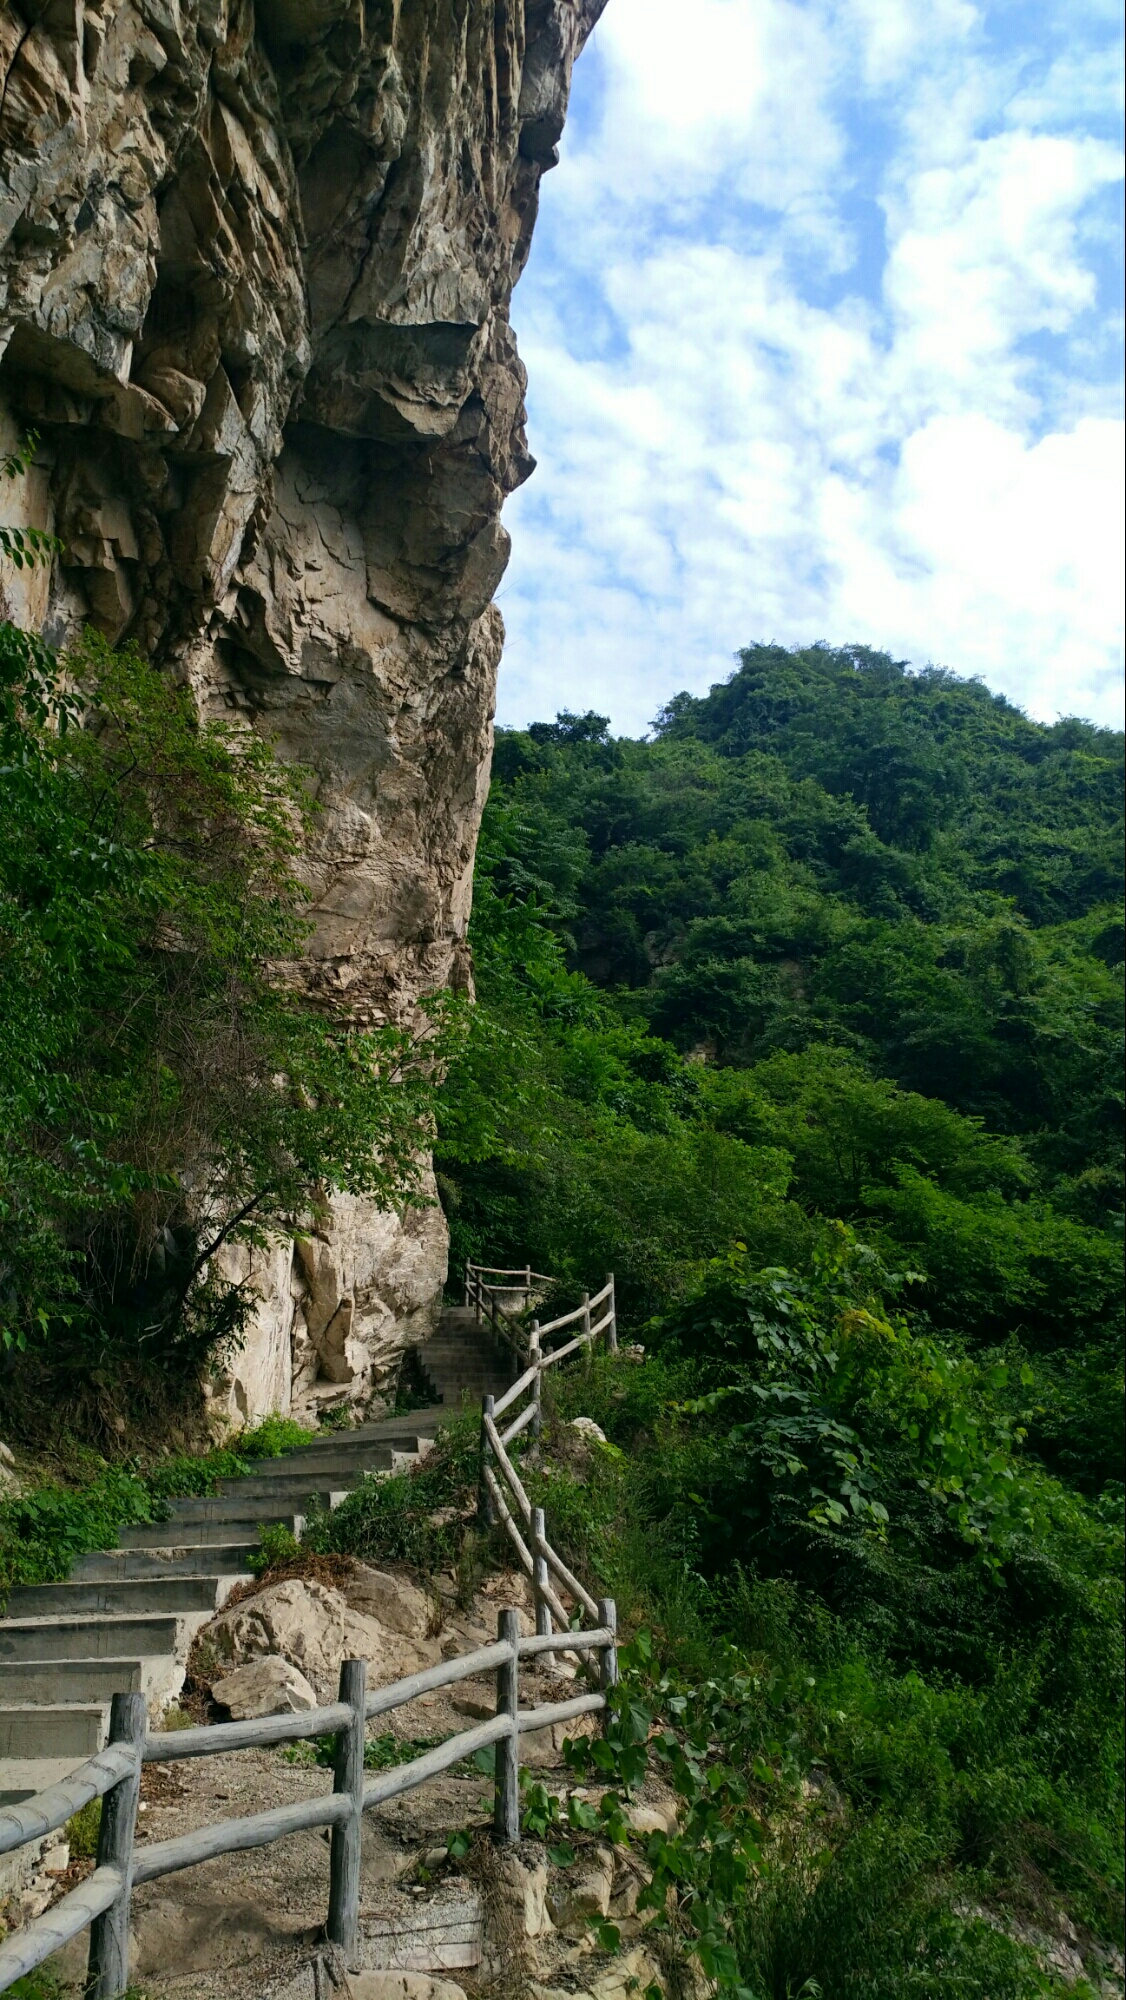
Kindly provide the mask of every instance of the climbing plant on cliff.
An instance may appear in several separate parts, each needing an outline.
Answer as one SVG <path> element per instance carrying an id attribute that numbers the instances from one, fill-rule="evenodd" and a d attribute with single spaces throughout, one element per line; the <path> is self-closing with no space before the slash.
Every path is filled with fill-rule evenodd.
<path id="1" fill-rule="evenodd" d="M 390 1026 L 359 1030 L 319 1012 L 288 972 L 308 927 L 292 860 L 312 813 L 300 770 L 282 765 L 254 733 L 198 720 L 189 696 L 130 649 L 115 650 L 89 632 L 60 657 L 37 638 L 0 624 L 0 1336 L 10 1348 L 66 1335 L 68 1343 L 147 1345 L 196 1353 L 221 1333 L 237 1330 L 243 1303 L 237 1287 L 208 1277 L 215 1250 L 233 1237 L 256 1238 L 336 1186 L 397 1203 L 416 1191 L 419 1123 L 427 1114 L 433 1039 Z"/>

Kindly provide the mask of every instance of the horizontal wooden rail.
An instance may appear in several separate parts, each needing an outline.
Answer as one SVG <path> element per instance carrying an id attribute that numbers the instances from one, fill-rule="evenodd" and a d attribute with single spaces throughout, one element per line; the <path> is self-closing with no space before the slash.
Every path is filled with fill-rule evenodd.
<path id="1" fill-rule="evenodd" d="M 347 1725 L 351 1711 L 346 1705 L 337 1704 L 312 1710 L 174 1731 L 154 1732 L 146 1736 L 142 1752 L 144 1762 L 180 1760 L 278 1744 L 336 1732 Z"/>
<path id="2" fill-rule="evenodd" d="M 343 1822 L 351 1813 L 351 1804 L 346 1795 L 328 1794 L 248 1817 L 220 1822 L 138 1851 L 134 1864 L 133 1881 L 138 1885 L 227 1854 L 261 1847 L 289 1834 Z"/>
<path id="3" fill-rule="evenodd" d="M 497 1716 L 461 1733 L 409 1763 L 392 1770 L 367 1784 L 364 1793 L 364 1809 L 384 1802 L 431 1779 L 511 1733 L 511 1723 L 508 1718 Z"/>
<path id="4" fill-rule="evenodd" d="M 613 1290 L 613 1280 L 609 1279 L 600 1292 L 586 1299 L 584 1303 L 556 1319 L 541 1326 L 539 1330 L 542 1338 L 545 1334 L 561 1330 L 582 1318 L 585 1312 L 592 1311 L 612 1296 Z"/>
<path id="5" fill-rule="evenodd" d="M 542 1364 L 544 1368 L 553 1366 L 585 1346 L 589 1346 L 596 1338 L 612 1324 L 612 1316 L 608 1314 L 605 1318 L 592 1327 L 589 1332 L 584 1332 L 562 1347 L 553 1349 L 544 1354 Z M 541 1338 L 545 1329 L 540 1329 Z"/>
<path id="6" fill-rule="evenodd" d="M 535 1383 L 539 1370 L 539 1364 L 533 1364 L 515 1381 L 503 1395 L 495 1400 L 493 1411 L 494 1416 L 500 1415 L 523 1393 Z"/>
<path id="7" fill-rule="evenodd" d="M 602 1711 L 606 1706 L 605 1694 L 592 1692 L 558 1703 L 545 1705 L 535 1709 L 522 1711 L 518 1715 L 518 1729 L 521 1734 L 573 1720 L 584 1714 Z"/>
<path id="8" fill-rule="evenodd" d="M 66 1780 L 49 1788 L 22 1803 L 0 1809 L 0 1853 L 11 1851 L 56 1830 L 87 1804 L 104 1794 L 134 1772 L 137 1764 L 137 1753 L 130 1745 L 110 1745 L 84 1764 Z"/>
<path id="9" fill-rule="evenodd" d="M 492 1416 L 486 1413 L 483 1420 L 484 1428 L 495 1457 L 503 1472 L 526 1523 L 530 1525 L 532 1516 L 532 1504 L 508 1455 Z"/>
<path id="10" fill-rule="evenodd" d="M 465 1266 L 467 1273 L 471 1272 L 480 1277 L 508 1277 L 529 1278 L 535 1282 L 550 1284 L 554 1282 L 549 1274 L 537 1272 L 528 1267 L 490 1267 L 468 1262 Z M 520 1289 L 523 1287 L 508 1287 L 496 1289 Z"/>
<path id="11" fill-rule="evenodd" d="M 366 1719 L 387 1713 L 424 1694 L 495 1669 L 507 1656 L 507 1649 L 500 1642 L 421 1671 L 400 1681 L 370 1692 L 366 1698 Z"/>
<path id="12" fill-rule="evenodd" d="M 598 1617 L 598 1606 L 596 1601 L 569 1569 L 558 1554 L 545 1539 L 536 1539 L 536 1552 L 540 1553 L 564 1585 L 591 1616 Z"/>
<path id="13" fill-rule="evenodd" d="M 0 1944 L 0 1992 L 32 1970 L 109 1910 L 122 1894 L 124 1879 L 120 1871 L 110 1867 L 99 1867 L 85 1882 L 49 1910 Z"/>
<path id="14" fill-rule="evenodd" d="M 506 1447 L 530 1425 L 535 1421 L 537 1414 L 537 1406 L 533 1401 L 501 1434 L 501 1440 Z"/>

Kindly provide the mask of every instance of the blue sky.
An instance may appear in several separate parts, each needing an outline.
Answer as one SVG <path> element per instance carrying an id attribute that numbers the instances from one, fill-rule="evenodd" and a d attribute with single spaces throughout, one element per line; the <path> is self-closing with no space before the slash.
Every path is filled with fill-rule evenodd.
<path id="1" fill-rule="evenodd" d="M 497 719 L 515 725 L 566 708 L 599 708 L 619 731 L 640 733 L 673 691 L 700 691 L 730 671 L 735 648 L 754 640 L 864 642 L 982 678 L 1044 720 L 1065 712 L 1118 722 L 1122 690 L 1121 63 L 1117 5 L 946 0 L 612 0 L 577 68 L 560 167 L 544 180 L 537 239 L 511 315 L 529 371 L 529 433 L 539 470 L 505 510 L 515 548 L 499 598 L 508 630 Z"/>

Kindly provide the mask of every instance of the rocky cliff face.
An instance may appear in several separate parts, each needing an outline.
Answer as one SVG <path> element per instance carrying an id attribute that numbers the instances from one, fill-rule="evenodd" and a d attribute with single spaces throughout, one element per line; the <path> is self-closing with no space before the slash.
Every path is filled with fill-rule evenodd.
<path id="1" fill-rule="evenodd" d="M 523 375 L 506 312 L 527 254 L 541 179 L 562 129 L 572 64 L 604 0 L 108 0 L 8 0 L 0 14 L 0 407 L 5 439 L 34 424 L 43 444 L 10 514 L 59 533 L 66 553 L 51 575 L 6 579 L 9 612 L 60 642 L 81 619 L 136 642 L 194 688 L 203 713 L 237 713 L 315 771 L 323 813 L 305 866 L 318 926 L 303 973 L 318 997 L 363 1022 L 405 1013 L 422 992 L 469 978 L 464 944 L 475 837 L 488 774 L 494 684 L 503 633 L 492 599 L 507 557 L 502 500 L 532 469 L 523 428 Z M 341 1200 L 308 1244 L 241 1256 L 263 1299 L 256 1328 L 223 1395 L 232 1415 L 369 1399 L 436 1313 L 445 1271 L 445 1231 L 436 1207 L 399 1219 Z"/>

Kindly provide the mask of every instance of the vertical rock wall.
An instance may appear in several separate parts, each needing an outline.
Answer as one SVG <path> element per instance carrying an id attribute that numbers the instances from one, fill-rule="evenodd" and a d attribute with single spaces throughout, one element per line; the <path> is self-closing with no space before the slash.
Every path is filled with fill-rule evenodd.
<path id="1" fill-rule="evenodd" d="M 523 428 L 523 374 L 507 319 L 509 295 L 527 256 L 541 173 L 554 162 L 574 60 L 606 0 L 32 0 L 7 1 L 0 12 L 0 424 L 3 442 L 34 424 L 43 439 L 35 468 L 4 502 L 6 516 L 55 530 L 66 549 L 52 576 L 4 577 L 5 610 L 59 642 L 82 619 L 139 644 L 194 688 L 202 713 L 239 715 L 315 771 L 322 814 L 304 865 L 318 922 L 303 971 L 312 992 L 362 1023 L 407 1013 L 421 993 L 469 979 L 465 946 L 474 844 L 488 776 L 494 687 L 503 629 L 492 599 L 507 560 L 502 501 L 532 470 Z M 262 1296 L 256 1326 L 219 1400 L 233 1417 L 367 1400 L 391 1379 L 403 1347 L 433 1323 L 446 1271 L 446 1232 L 437 1206 L 396 1218 L 357 1200 L 337 1200 L 305 1244 L 229 1255 Z"/>

